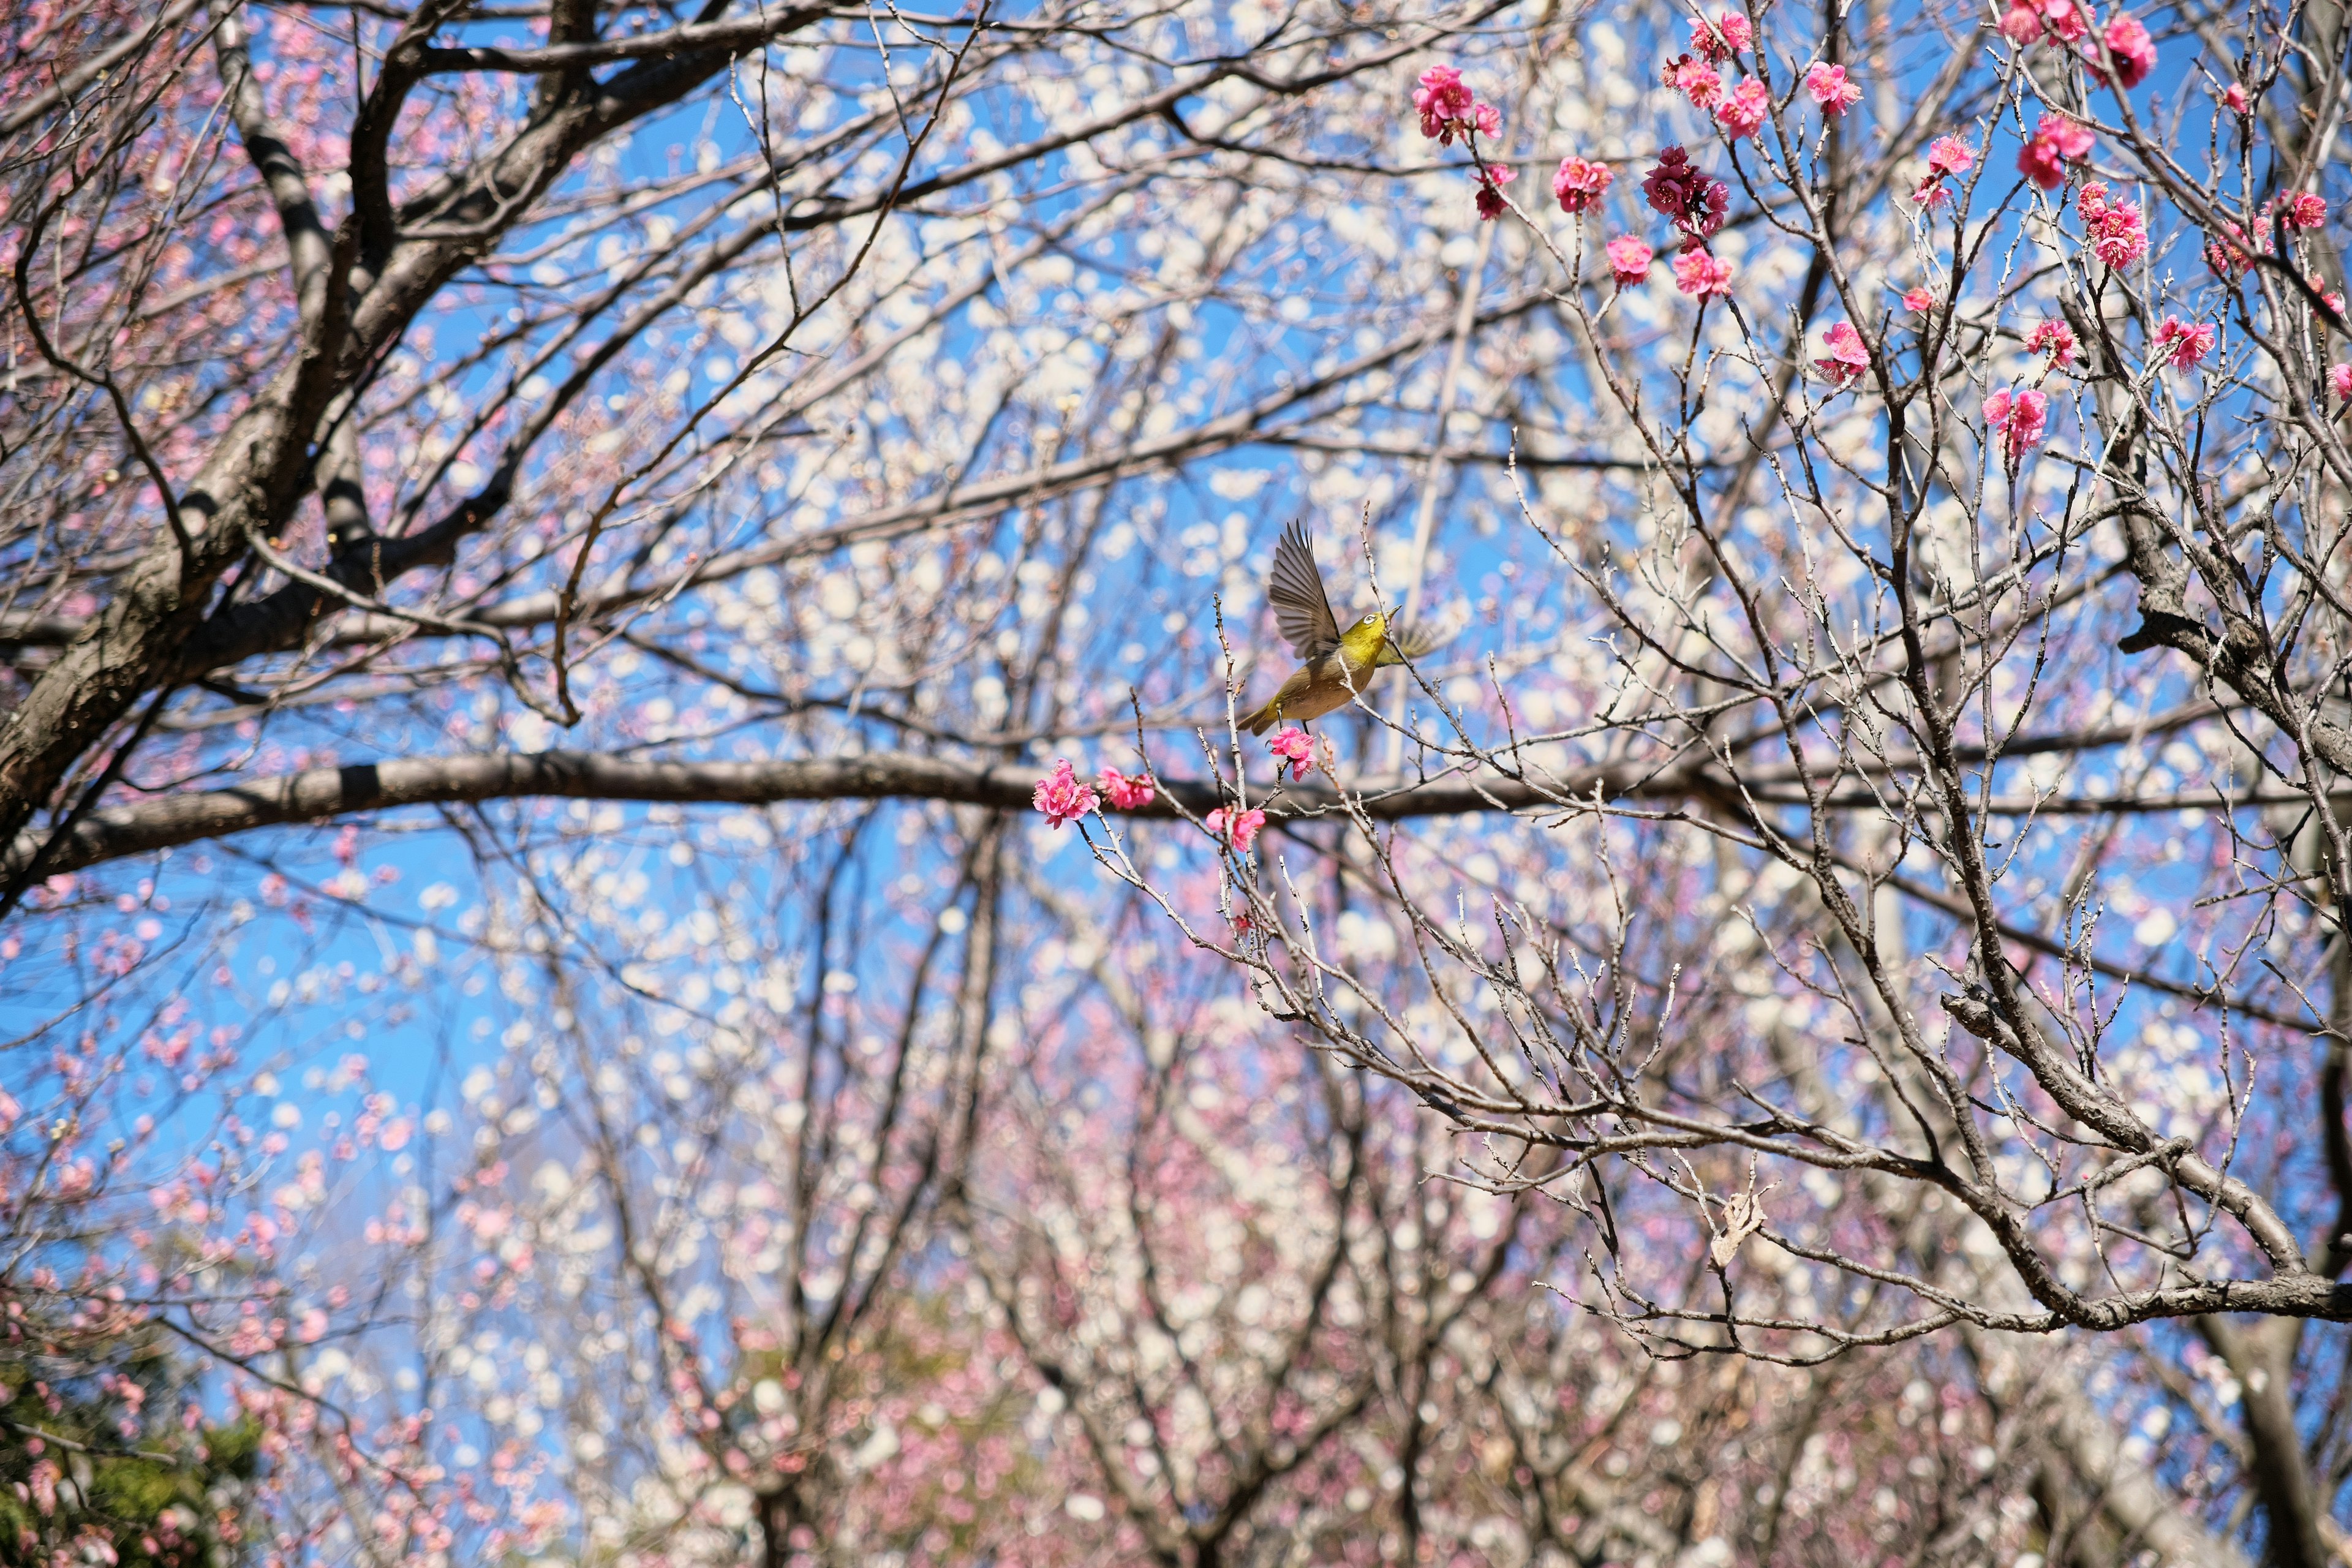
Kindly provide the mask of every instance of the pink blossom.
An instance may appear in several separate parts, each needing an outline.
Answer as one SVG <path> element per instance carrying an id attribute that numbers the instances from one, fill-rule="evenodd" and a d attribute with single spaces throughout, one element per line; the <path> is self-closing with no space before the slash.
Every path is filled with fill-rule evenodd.
<path id="1" fill-rule="evenodd" d="M 2215 346 L 2218 335 L 2216 326 L 2206 322 L 2186 323 L 2169 313 L 2158 325 L 2154 335 L 2153 346 L 2157 353 L 2166 357 L 2175 369 L 2188 369 L 2204 358 Z"/>
<path id="2" fill-rule="evenodd" d="M 1685 234 L 1701 239 L 1721 228 L 1728 205 L 1728 190 L 1722 181 L 1710 179 L 1690 164 L 1685 149 L 1674 144 L 1661 151 L 1660 161 L 1644 177 L 1643 189 L 1650 205 L 1674 221 Z"/>
<path id="3" fill-rule="evenodd" d="M 1664 73 L 1666 84 L 1685 95 L 1696 109 L 1706 111 L 1716 103 L 1722 92 L 1722 78 L 1717 70 L 1703 61 L 1684 55 L 1668 63 Z"/>
<path id="4" fill-rule="evenodd" d="M 1475 171 L 1478 184 L 1476 195 L 1476 211 L 1480 220 L 1490 220 L 1500 216 L 1507 208 L 1501 188 L 1516 178 L 1516 170 L 1506 163 L 1479 164 Z"/>
<path id="5" fill-rule="evenodd" d="M 2326 217 L 2327 205 L 2324 197 L 2313 192 L 2299 192 L 2280 199 L 2277 205 L 2285 227 L 2292 229 L 2315 229 L 2324 226 Z"/>
<path id="6" fill-rule="evenodd" d="M 1753 30 L 1748 18 L 1739 12 L 1724 12 L 1717 15 L 1713 25 L 1696 17 L 1690 24 L 1691 51 L 1712 63 L 1720 63 L 1748 49 L 1753 41 Z"/>
<path id="7" fill-rule="evenodd" d="M 1744 81 L 1716 108 L 1717 119 L 1727 135 L 1735 141 L 1757 136 L 1770 113 L 1769 95 L 1761 82 L 1751 79 Z"/>
<path id="8" fill-rule="evenodd" d="M 1824 114 L 1831 117 L 1841 116 L 1862 97 L 1862 90 L 1842 65 L 1821 62 L 1813 65 L 1806 75 L 1805 87 Z"/>
<path id="9" fill-rule="evenodd" d="M 1865 374 L 1870 364 L 1869 350 L 1857 331 L 1850 322 L 1841 321 L 1830 327 L 1826 333 L 1827 356 L 1813 361 L 1814 369 L 1839 389 L 1850 386 Z"/>
<path id="10" fill-rule="evenodd" d="M 2208 266 L 2217 276 L 2226 279 L 2237 278 L 2252 266 L 2252 258 L 2246 247 L 2244 232 L 2234 223 L 2223 221 L 2224 237 L 2209 237 L 2204 248 L 2204 256 Z"/>
<path id="11" fill-rule="evenodd" d="M 2086 183 L 2078 195 L 2078 209 L 2097 258 L 2111 269 L 2122 269 L 2146 254 L 2147 240 L 2140 210 L 2135 204 L 2108 201 L 2108 187 L 2102 182 Z"/>
<path id="12" fill-rule="evenodd" d="M 1732 268 L 1728 264 L 1702 247 L 1685 250 L 1676 257 L 1673 265 L 1678 289 L 1684 293 L 1702 300 L 1710 296 L 1728 296 Z"/>
<path id="13" fill-rule="evenodd" d="M 1968 143 L 1956 137 L 1947 135 L 1938 138 L 1931 146 L 1928 156 L 1928 173 L 1918 184 L 1913 194 L 1913 201 L 1920 206 L 1933 208 L 1948 199 L 1950 194 L 1943 183 L 1947 175 L 1958 175 L 1976 162 L 1976 151 Z"/>
<path id="14" fill-rule="evenodd" d="M 1440 64 L 1423 71 L 1412 101 L 1421 116 L 1422 134 L 1449 144 L 1455 134 L 1467 134 L 1475 100 L 1468 88 L 1462 83 L 1458 69 Z"/>
<path id="15" fill-rule="evenodd" d="M 1551 185 L 1563 212 L 1579 214 L 1599 205 L 1613 179 L 1613 174 L 1607 165 L 1574 155 L 1562 159 Z"/>
<path id="16" fill-rule="evenodd" d="M 2038 119 L 2033 132 L 2019 154 L 2018 169 L 2044 189 L 2053 189 L 2065 183 L 2067 163 L 2082 161 L 2088 153 L 2094 142 L 2090 132 L 2063 116 L 2050 115 Z"/>
<path id="17" fill-rule="evenodd" d="M 1155 798 L 1155 785 L 1148 774 L 1126 775 L 1117 769 L 1107 766 L 1100 771 L 1099 783 L 1103 793 L 1117 809 L 1134 812 L 1147 805 Z"/>
<path id="18" fill-rule="evenodd" d="M 1271 737 L 1268 742 L 1272 753 L 1284 761 L 1277 770 L 1277 778 L 1286 768 L 1293 777 L 1303 779 L 1314 767 L 1311 739 L 1303 729 L 1291 725 Z"/>
<path id="19" fill-rule="evenodd" d="M 1096 811 L 1098 802 L 1095 790 L 1076 777 L 1072 764 L 1066 759 L 1057 759 L 1052 774 L 1037 783 L 1033 797 L 1034 808 L 1045 816 L 1055 828 Z"/>
<path id="20" fill-rule="evenodd" d="M 2116 82 L 2125 90 L 2137 87 L 2154 70 L 2158 55 L 2152 39 L 2144 25 L 2130 16 L 2118 16 L 2110 21 L 2101 35 L 2108 55 L 2113 59 Z M 2093 77 L 2104 80 L 2105 75 L 2095 57 L 2090 67 Z"/>
<path id="21" fill-rule="evenodd" d="M 2087 35 L 2091 18 L 2074 0 L 2022 0 L 2005 16 L 2001 26 L 2003 33 L 2020 44 L 2032 42 L 2035 37 L 2045 34 L 2063 43 L 2074 43 Z"/>
<path id="22" fill-rule="evenodd" d="M 1931 310 L 1936 302 L 1933 293 L 1926 286 L 1916 286 L 1903 293 L 1902 302 L 1907 310 L 1923 314 Z"/>
<path id="23" fill-rule="evenodd" d="M 1987 395 L 1983 405 L 1989 431 L 1999 431 L 2006 462 L 2013 467 L 2025 453 L 2042 442 L 2046 433 L 2047 398 L 2042 392 L 2029 389 L 2018 391 L 2001 390 Z"/>
<path id="24" fill-rule="evenodd" d="M 2339 363 L 2331 367 L 2327 374 L 2327 379 L 2330 389 L 2340 402 L 2352 402 L 2352 363 Z"/>
<path id="25" fill-rule="evenodd" d="M 1254 809 L 1236 813 L 1220 806 L 1207 814 L 1203 824 L 1212 836 L 1219 838 L 1238 851 L 1249 851 L 1266 819 L 1264 810 Z"/>
<path id="26" fill-rule="evenodd" d="M 2054 364 L 2071 363 L 2077 347 L 2077 342 L 2070 328 L 2063 321 L 2053 319 L 2044 321 L 2036 326 L 2027 341 L 2028 352 L 2049 353 Z"/>
<path id="27" fill-rule="evenodd" d="M 2245 87 L 2240 83 L 2232 83 L 2222 93 L 2221 101 L 2232 112 L 2243 116 L 2250 113 L 2250 100 Z"/>
<path id="28" fill-rule="evenodd" d="M 2000 24 L 2000 29 L 2003 36 L 2014 44 L 2024 46 L 2037 41 L 2042 33 L 2040 14 L 2032 4 L 2018 4 L 2011 6 L 2004 14 Z"/>
<path id="29" fill-rule="evenodd" d="M 1608 242 L 1606 252 L 1614 280 L 1621 287 L 1639 284 L 1645 279 L 1654 258 L 1654 250 L 1646 243 L 1634 236 L 1620 236 Z"/>

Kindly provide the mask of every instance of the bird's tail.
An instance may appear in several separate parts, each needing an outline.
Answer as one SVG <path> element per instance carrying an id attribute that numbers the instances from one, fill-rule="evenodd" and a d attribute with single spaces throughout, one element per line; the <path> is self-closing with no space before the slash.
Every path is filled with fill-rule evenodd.
<path id="1" fill-rule="evenodd" d="M 1253 735 L 1261 734 L 1277 721 L 1279 715 L 1277 701 L 1270 700 L 1260 708 L 1238 721 L 1239 727 Z"/>

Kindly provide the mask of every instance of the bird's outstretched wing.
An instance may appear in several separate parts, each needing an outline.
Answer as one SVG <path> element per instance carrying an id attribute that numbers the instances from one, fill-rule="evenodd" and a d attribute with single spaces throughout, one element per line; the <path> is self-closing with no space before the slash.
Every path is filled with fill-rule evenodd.
<path id="1" fill-rule="evenodd" d="M 1461 627 L 1448 619 L 1425 617 L 1408 623 L 1400 622 L 1388 635 L 1388 642 L 1406 661 L 1415 660 L 1450 643 L 1459 634 Z"/>
<path id="2" fill-rule="evenodd" d="M 1294 520 L 1279 539 L 1269 575 L 1267 595 L 1275 612 L 1279 631 L 1303 661 L 1312 662 L 1330 652 L 1339 642 L 1339 631 L 1302 524 Z"/>

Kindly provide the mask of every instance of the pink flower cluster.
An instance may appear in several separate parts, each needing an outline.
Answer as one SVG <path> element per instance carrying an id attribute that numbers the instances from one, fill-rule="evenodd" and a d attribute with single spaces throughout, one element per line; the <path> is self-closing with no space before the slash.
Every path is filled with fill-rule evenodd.
<path id="1" fill-rule="evenodd" d="M 1270 750 L 1280 761 L 1276 776 L 1279 779 L 1286 769 L 1294 778 L 1303 779 L 1315 766 L 1311 739 L 1305 731 L 1294 725 L 1282 730 L 1269 740 Z"/>
<path id="2" fill-rule="evenodd" d="M 2046 41 L 2063 47 L 2078 46 L 2095 81 L 2108 82 L 2111 67 L 2114 81 L 2125 89 L 2135 88 L 2154 72 L 2158 53 L 2147 27 L 2134 16 L 2118 14 L 2093 39 L 2094 16 L 2075 0 L 2016 0 L 2004 14 L 2000 26 L 2003 35 L 2021 47 Z"/>
<path id="3" fill-rule="evenodd" d="M 1255 837 L 1264 826 L 1266 817 L 1263 810 L 1234 811 L 1230 808 L 1221 807 L 1211 810 L 1203 820 L 1209 833 L 1239 852 L 1247 852 L 1252 847 Z"/>
<path id="4" fill-rule="evenodd" d="M 1771 106 L 1769 92 L 1760 81 L 1750 79 L 1743 81 L 1718 103 L 1715 116 L 1726 135 L 1735 141 L 1757 137 L 1769 115 Z"/>
<path id="5" fill-rule="evenodd" d="M 1431 67 L 1421 75 L 1412 101 L 1419 113 L 1423 135 L 1449 145 L 1457 135 L 1467 142 L 1474 132 L 1492 137 L 1499 133 L 1499 112 L 1493 105 L 1478 103 L 1455 68 L 1442 65 Z"/>
<path id="6" fill-rule="evenodd" d="M 1621 236 L 1610 241 L 1605 249 L 1613 279 L 1620 288 L 1639 284 L 1644 280 L 1654 259 L 1654 250 L 1646 243 L 1634 236 Z"/>
<path id="7" fill-rule="evenodd" d="M 2101 60 L 2099 49 L 2087 47 L 2084 50 L 2092 78 L 2104 83 L 2107 80 L 2106 62 L 2112 62 L 2115 80 L 2126 90 L 2137 87 L 2153 72 L 2157 60 L 2155 44 L 2144 25 L 2130 16 L 2119 16 L 2111 20 L 2100 36 L 2106 60 Z"/>
<path id="8" fill-rule="evenodd" d="M 1116 808 L 1124 811 L 1136 811 L 1149 805 L 1156 795 L 1155 784 L 1147 773 L 1129 775 L 1107 765 L 1100 773 L 1099 779 L 1102 790 Z"/>
<path id="9" fill-rule="evenodd" d="M 1710 297 L 1729 297 L 1732 268 L 1728 263 L 1702 247 L 1685 249 L 1675 257 L 1673 266 L 1678 289 L 1685 294 L 1702 300 Z"/>
<path id="10" fill-rule="evenodd" d="M 1950 194 L 1944 183 L 1947 177 L 1957 177 L 1974 165 L 1977 152 L 1968 143 L 1949 134 L 1937 139 L 1929 147 L 1928 172 L 1913 192 L 1913 201 L 1921 207 L 1932 208 L 1948 199 Z"/>
<path id="11" fill-rule="evenodd" d="M 1077 778 L 1068 759 L 1056 759 L 1053 772 L 1035 784 L 1032 805 L 1055 828 L 1096 812 L 1100 802 L 1095 787 Z M 1156 787 L 1147 773 L 1129 775 L 1106 765 L 1097 777 L 1102 792 L 1116 808 L 1128 812 L 1144 808 L 1156 797 Z"/>
<path id="12" fill-rule="evenodd" d="M 2055 320 L 2046 320 L 2037 325 L 2028 338 L 2026 346 L 2030 353 L 2048 353 L 2054 366 L 2071 363 L 2078 345 L 2075 336 L 2064 322 Z"/>
<path id="13" fill-rule="evenodd" d="M 1516 170 L 1506 163 L 1480 163 L 1473 170 L 1477 184 L 1475 202 L 1477 216 L 1482 222 L 1498 218 L 1508 208 L 1501 188 L 1516 178 Z"/>
<path id="14" fill-rule="evenodd" d="M 1902 301 L 1906 309 L 1919 313 L 1926 313 L 1933 308 L 1936 302 L 1933 292 L 1925 286 L 1916 286 L 1902 294 Z"/>
<path id="15" fill-rule="evenodd" d="M 1077 820 L 1097 810 L 1098 799 L 1093 788 L 1076 778 L 1071 763 L 1066 759 L 1057 759 L 1052 773 L 1037 783 L 1033 796 L 1034 808 L 1046 816 L 1050 825 L 1055 829 L 1068 822 Z"/>
<path id="16" fill-rule="evenodd" d="M 1853 325 L 1841 321 L 1829 328 L 1826 334 L 1827 355 L 1813 362 L 1814 369 L 1840 391 L 1851 385 L 1866 373 L 1871 363 L 1868 348 Z"/>
<path id="17" fill-rule="evenodd" d="M 1721 228 L 1728 208 L 1728 189 L 1723 181 L 1709 178 L 1692 165 L 1683 146 L 1672 144 L 1662 151 L 1659 163 L 1643 177 L 1643 192 L 1652 208 L 1664 215 L 1686 235 L 1685 247 L 1703 241 Z"/>
<path id="18" fill-rule="evenodd" d="M 1551 185 L 1563 212 L 1575 215 L 1598 206 L 1613 180 L 1612 171 L 1604 164 L 1576 156 L 1562 159 Z"/>
<path id="19" fill-rule="evenodd" d="M 1844 67 L 1822 61 L 1810 68 L 1805 79 L 1805 88 L 1826 117 L 1839 117 L 1861 99 L 1862 93 L 1859 84 L 1852 80 Z"/>
<path id="20" fill-rule="evenodd" d="M 1718 14 L 1712 24 L 1696 17 L 1690 22 L 1690 47 L 1693 53 L 1712 63 L 1722 63 L 1748 49 L 1753 42 L 1753 28 L 1748 16 L 1741 12 L 1727 11 Z"/>
<path id="21" fill-rule="evenodd" d="M 1728 206 L 1728 191 L 1723 181 L 1708 178 L 1690 163 L 1685 149 L 1675 144 L 1662 151 L 1659 163 L 1644 176 L 1643 189 L 1651 207 L 1670 218 L 1685 236 L 1674 267 L 1678 289 L 1696 298 L 1728 295 L 1731 267 L 1707 250 L 1705 241 L 1723 226 Z M 1631 280 L 1612 245 L 1612 261 L 1621 283 Z M 1645 246 L 1640 258 L 1644 274 L 1651 258 Z M 1629 249 L 1623 259 L 1629 263 L 1635 258 Z"/>
<path id="22" fill-rule="evenodd" d="M 2209 237 L 2204 247 L 2204 255 L 2208 267 L 2219 277 L 2225 279 L 2235 279 L 2253 265 L 2244 232 L 2237 224 L 2224 220 L 2222 237 Z"/>
<path id="23" fill-rule="evenodd" d="M 2136 204 L 2108 201 L 2108 188 L 2103 182 L 2088 182 L 2078 195 L 2078 207 L 2095 254 L 2109 269 L 2121 270 L 2145 256 L 2148 244 L 2141 211 Z"/>
<path id="24" fill-rule="evenodd" d="M 2338 363 L 2330 368 L 2327 377 L 2329 387 L 2339 402 L 2352 402 L 2352 363 Z"/>
<path id="25" fill-rule="evenodd" d="M 2055 189 L 2066 181 L 2066 164 L 2085 160 L 2094 142 L 2091 132 L 2062 115 L 2045 115 L 2037 120 L 2033 132 L 2019 153 L 2018 169 L 2043 189 Z"/>
<path id="26" fill-rule="evenodd" d="M 1989 430 L 1999 434 L 2006 463 L 2012 468 L 2027 452 L 2042 441 L 2046 434 L 2047 397 L 2042 391 L 2029 390 L 2001 390 L 1987 395 L 1983 406 Z"/>
<path id="27" fill-rule="evenodd" d="M 2176 315 L 2168 315 L 2155 331 L 2152 348 L 2176 369 L 2187 369 L 2192 367 L 2212 351 L 2218 340 L 2218 331 L 2215 325 L 2205 322 L 2185 323 Z"/>
<path id="28" fill-rule="evenodd" d="M 1706 61 L 1686 54 L 1669 60 L 1664 68 L 1664 79 L 1667 86 L 1684 94 L 1695 107 L 1704 112 L 1713 109 L 1723 93 L 1721 74 Z"/>
<path id="29" fill-rule="evenodd" d="M 2021 46 L 2032 44 L 2046 37 L 2069 45 L 2084 37 L 2089 30 L 2090 18 L 2074 0 L 2018 0 L 2005 13 L 2000 25 L 2001 33 L 2012 42 Z"/>
<path id="30" fill-rule="evenodd" d="M 2261 211 L 2261 226 L 2266 235 L 2281 226 L 2291 231 L 2317 229 L 2325 225 L 2328 206 L 2324 197 L 2314 192 L 2298 192 L 2285 195 L 2264 205 Z"/>

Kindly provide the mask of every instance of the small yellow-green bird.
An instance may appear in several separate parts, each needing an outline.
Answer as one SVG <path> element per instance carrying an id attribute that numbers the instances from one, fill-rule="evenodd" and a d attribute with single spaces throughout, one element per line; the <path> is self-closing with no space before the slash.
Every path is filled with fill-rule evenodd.
<path id="1" fill-rule="evenodd" d="M 1265 704 L 1239 721 L 1251 734 L 1261 734 L 1282 720 L 1307 721 L 1338 710 L 1367 689 L 1376 669 L 1402 664 L 1442 645 L 1445 638 L 1399 623 L 1394 630 L 1379 611 L 1360 617 L 1343 633 L 1339 630 L 1303 526 L 1294 520 L 1277 542 L 1266 591 L 1279 630 L 1303 662 Z"/>

